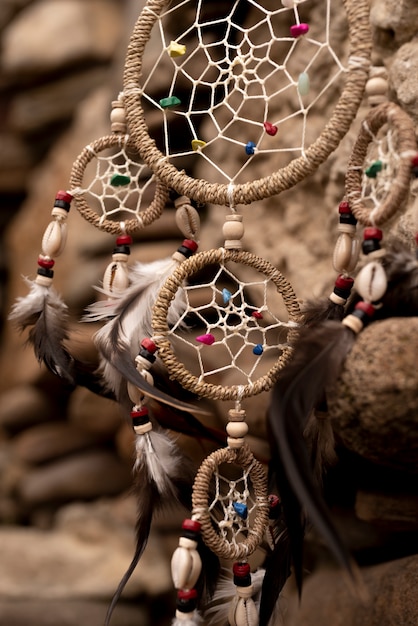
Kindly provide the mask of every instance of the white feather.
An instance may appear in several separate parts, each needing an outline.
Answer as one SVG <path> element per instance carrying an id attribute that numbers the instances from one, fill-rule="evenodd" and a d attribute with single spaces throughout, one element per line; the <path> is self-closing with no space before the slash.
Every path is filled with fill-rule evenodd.
<path id="1" fill-rule="evenodd" d="M 132 360 L 137 356 L 142 339 L 152 336 L 152 310 L 161 287 L 177 266 L 177 262 L 170 258 L 146 264 L 136 263 L 131 270 L 131 286 L 110 303 L 97 302 L 89 307 L 89 312 L 83 319 L 89 321 L 98 321 L 104 317 L 108 318 L 109 314 L 115 316 L 95 334 L 95 342 L 102 355 L 112 354 L 112 342 L 116 341 L 118 350 L 126 353 Z M 167 321 L 169 325 L 174 324 L 185 310 L 186 305 L 183 292 L 180 288 L 176 294 L 168 310 Z M 109 387 L 115 391 L 119 389 L 122 382 L 122 378 L 118 371 L 103 358 L 101 365 L 103 376 Z M 117 328 L 117 335 L 115 340 L 115 332 Z"/>
<path id="2" fill-rule="evenodd" d="M 204 611 L 204 617 L 208 624 L 228 624 L 228 615 L 231 603 L 236 594 L 236 588 L 227 568 L 223 568 L 225 573 L 220 578 L 215 591 L 213 598 Z M 260 594 L 265 572 L 265 569 L 259 569 L 250 575 L 254 591 L 253 598 L 258 610 L 260 599 Z"/>
<path id="3" fill-rule="evenodd" d="M 136 437 L 136 461 L 134 467 L 134 472 L 145 463 L 150 477 L 154 481 L 160 494 L 163 495 L 173 495 L 173 490 L 172 479 L 181 476 L 181 458 L 176 443 L 163 431 L 153 429 L 147 433 Z"/>
<path id="4" fill-rule="evenodd" d="M 30 291 L 26 296 L 17 298 L 16 302 L 12 307 L 9 315 L 9 319 L 14 321 L 22 328 L 35 323 L 36 319 L 33 319 L 43 311 L 46 299 L 48 299 L 48 304 L 58 313 L 67 313 L 67 307 L 60 295 L 56 292 L 54 288 L 41 285 L 24 277 L 26 284 L 30 287 Z"/>

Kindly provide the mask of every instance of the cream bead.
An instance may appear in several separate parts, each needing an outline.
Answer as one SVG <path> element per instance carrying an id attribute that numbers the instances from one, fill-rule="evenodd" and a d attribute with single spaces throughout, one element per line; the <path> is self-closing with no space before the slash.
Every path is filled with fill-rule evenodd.
<path id="1" fill-rule="evenodd" d="M 240 241 L 244 234 L 244 226 L 242 222 L 242 215 L 233 214 L 227 216 L 225 222 L 223 226 L 223 235 L 225 239 L 225 249 L 240 249 L 242 246 L 241 241 Z"/>
<path id="2" fill-rule="evenodd" d="M 133 427 L 136 434 L 139 435 L 143 435 L 151 431 L 153 427 L 151 422 L 145 422 L 147 423 L 141 425 L 135 426 Z"/>
<path id="3" fill-rule="evenodd" d="M 226 430 L 229 436 L 233 438 L 240 438 L 244 437 L 248 432 L 248 425 L 244 422 L 229 422 L 226 426 Z"/>
<path id="4" fill-rule="evenodd" d="M 42 241 L 42 251 L 43 255 L 52 258 L 59 256 L 63 251 L 65 247 L 67 236 L 67 224 L 59 220 L 53 220 L 47 227 L 44 233 Z"/>
<path id="5" fill-rule="evenodd" d="M 176 589 L 193 589 L 200 575 L 202 564 L 199 553 L 194 549 L 190 549 L 179 546 L 174 552 L 171 561 L 171 572 L 174 585 Z"/>

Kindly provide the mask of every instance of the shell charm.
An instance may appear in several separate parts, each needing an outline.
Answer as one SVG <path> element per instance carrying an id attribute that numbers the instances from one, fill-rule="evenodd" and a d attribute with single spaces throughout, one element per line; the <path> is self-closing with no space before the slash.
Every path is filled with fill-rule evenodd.
<path id="1" fill-rule="evenodd" d="M 237 587 L 237 595 L 232 602 L 228 616 L 228 621 L 230 626 L 257 626 L 259 622 L 258 612 L 254 601 L 251 597 L 253 593 L 253 586 L 252 585 L 245 587 Z"/>
<path id="2" fill-rule="evenodd" d="M 55 220 L 50 222 L 44 233 L 42 241 L 42 249 L 43 255 L 52 258 L 59 256 L 64 250 L 67 238 L 67 224 L 59 220 Z"/>
<path id="3" fill-rule="evenodd" d="M 333 267 L 338 273 L 342 273 L 346 272 L 349 273 L 353 271 L 357 264 L 360 251 L 360 247 L 358 239 L 347 233 L 341 233 L 338 237 L 334 250 L 333 259 Z"/>
<path id="4" fill-rule="evenodd" d="M 374 303 L 379 301 L 385 293 L 387 288 L 387 279 L 385 271 L 380 262 L 372 261 L 362 268 L 355 280 L 355 288 L 363 299 L 367 302 Z"/>

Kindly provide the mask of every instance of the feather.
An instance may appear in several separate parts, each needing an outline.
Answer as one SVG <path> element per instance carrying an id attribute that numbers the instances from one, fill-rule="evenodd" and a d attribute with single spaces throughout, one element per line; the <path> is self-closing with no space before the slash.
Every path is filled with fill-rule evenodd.
<path id="1" fill-rule="evenodd" d="M 279 605 L 280 594 L 285 584 L 291 573 L 291 557 L 290 540 L 288 530 L 285 528 L 280 534 L 275 544 L 274 550 L 268 556 L 264 565 L 265 569 L 265 573 L 262 585 L 259 612 L 259 626 L 267 626 L 272 618 Z M 277 616 L 274 620 L 275 626 L 279 623 Z"/>
<path id="2" fill-rule="evenodd" d="M 353 332 L 338 322 L 327 321 L 315 328 L 307 328 L 300 336 L 296 344 L 293 358 L 274 387 L 268 416 L 269 424 L 278 453 L 272 460 L 272 469 L 277 481 L 277 487 L 280 494 L 289 534 L 296 581 L 300 592 L 302 584 L 302 545 L 305 523 L 303 509 L 305 509 L 310 520 L 326 540 L 335 557 L 349 572 L 353 571 L 352 561 L 329 519 L 328 511 L 318 487 L 313 478 L 308 451 L 304 441 L 302 433 L 313 410 L 323 400 L 327 390 L 335 381 L 347 354 L 351 348 L 355 339 Z"/>
<path id="3" fill-rule="evenodd" d="M 127 369 L 123 365 L 124 361 L 132 363 L 137 355 L 142 339 L 152 336 L 152 309 L 161 286 L 177 265 L 171 258 L 147 264 L 137 263 L 132 270 L 132 285 L 109 306 L 114 317 L 103 326 L 95 335 L 95 343 L 101 355 L 101 372 L 108 387 L 114 391 L 117 397 L 121 395 L 122 388 L 125 383 L 125 377 L 120 368 Z M 178 290 L 169 308 L 167 323 L 171 324 L 177 321 L 185 309 L 185 301 L 181 290 Z M 101 303 L 97 303 L 90 306 L 90 313 L 82 319 L 96 322 L 98 313 L 93 311 L 106 311 L 106 306 Z"/>
<path id="4" fill-rule="evenodd" d="M 68 309 L 58 293 L 51 287 L 41 285 L 25 279 L 30 286 L 30 290 L 27 296 L 18 298 L 11 310 L 9 317 L 22 330 L 30 326 L 28 339 L 34 349 L 35 355 L 39 362 L 44 362 L 50 371 L 71 383 L 75 382 L 71 373 L 73 359 L 63 344 L 68 338 Z"/>
<path id="5" fill-rule="evenodd" d="M 303 324 L 307 326 L 311 326 L 319 324 L 321 322 L 328 320 L 332 320 L 341 321 L 345 314 L 344 306 L 334 303 L 328 298 L 324 298 L 314 301 L 308 301 L 302 309 L 303 320 Z"/>
<path id="6" fill-rule="evenodd" d="M 191 463 L 181 452 L 174 441 L 170 441 L 167 434 L 154 425 L 151 437 L 147 434 L 137 436 L 144 441 L 139 446 L 139 454 L 135 463 L 134 472 L 134 489 L 137 501 L 136 546 L 132 560 L 121 580 L 109 606 L 106 617 L 104 626 L 109 626 L 110 620 L 117 603 L 128 581 L 132 575 L 143 553 L 148 541 L 152 520 L 155 512 L 159 509 L 172 506 L 173 502 L 178 502 L 189 509 L 191 502 L 191 492 L 194 473 Z"/>
<path id="7" fill-rule="evenodd" d="M 223 573 L 219 579 L 213 598 L 204 611 L 204 618 L 207 624 L 228 624 L 228 614 L 230 610 L 230 606 L 236 595 L 236 587 L 228 569 L 223 567 Z M 259 569 L 250 575 L 253 588 L 253 600 L 258 608 L 260 601 L 260 595 L 265 573 L 264 569 Z"/>
<path id="8" fill-rule="evenodd" d="M 171 626 L 198 626 L 203 624 L 203 620 L 199 612 L 195 610 L 190 614 L 184 614 L 180 617 L 175 617 L 172 621 Z"/>

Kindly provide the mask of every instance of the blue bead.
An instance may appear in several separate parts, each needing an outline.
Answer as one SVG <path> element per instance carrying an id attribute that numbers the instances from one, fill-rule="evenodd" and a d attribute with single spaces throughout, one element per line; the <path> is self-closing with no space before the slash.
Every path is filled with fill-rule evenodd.
<path id="1" fill-rule="evenodd" d="M 232 296 L 231 292 L 227 289 L 225 287 L 222 291 L 223 300 L 224 304 L 227 304 L 230 300 Z"/>
<path id="2" fill-rule="evenodd" d="M 248 514 L 248 509 L 246 504 L 238 502 L 234 503 L 233 502 L 233 507 L 238 516 L 245 520 L 247 518 Z"/>
<path id="3" fill-rule="evenodd" d="M 253 353 L 258 356 L 262 354 L 263 352 L 263 346 L 261 344 L 257 344 L 253 349 Z"/>
<path id="4" fill-rule="evenodd" d="M 247 155 L 253 155 L 255 150 L 256 145 L 253 141 L 249 141 L 246 145 L 245 147 L 245 151 Z"/>

